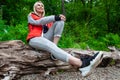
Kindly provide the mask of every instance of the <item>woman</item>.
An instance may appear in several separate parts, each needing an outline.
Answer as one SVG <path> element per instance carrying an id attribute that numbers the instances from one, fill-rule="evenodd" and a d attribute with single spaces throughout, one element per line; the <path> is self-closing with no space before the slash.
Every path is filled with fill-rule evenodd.
<path id="1" fill-rule="evenodd" d="M 33 7 L 34 11 L 35 12 L 31 12 L 28 16 L 28 24 L 29 32 L 27 38 L 27 40 L 30 46 L 37 49 L 41 50 L 45 50 L 51 53 L 55 58 L 65 62 L 67 62 L 74 66 L 76 66 L 81 71 L 82 75 L 82 76 L 86 76 L 90 74 L 91 70 L 95 68 L 100 62 L 102 60 L 102 56 L 103 56 L 102 52 L 99 52 L 94 55 L 94 56 L 87 58 L 83 58 L 79 59 L 69 54 L 63 50 L 58 47 L 57 44 L 60 38 L 64 27 L 64 23 L 66 19 L 67 18 L 63 15 L 62 14 L 58 15 L 45 16 L 44 4 L 40 1 L 39 1 L 35 3 Z M 45 31 L 47 27 L 48 31 Z"/>

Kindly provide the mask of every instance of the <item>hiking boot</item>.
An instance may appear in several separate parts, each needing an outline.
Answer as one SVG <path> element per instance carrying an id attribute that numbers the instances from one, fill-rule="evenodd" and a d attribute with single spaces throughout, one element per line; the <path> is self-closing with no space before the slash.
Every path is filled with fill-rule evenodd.
<path id="1" fill-rule="evenodd" d="M 82 64 L 82 65 L 79 69 L 83 77 L 84 76 L 85 77 L 89 75 L 93 69 L 94 69 L 99 65 L 103 58 L 103 53 L 101 52 L 97 52 L 95 55 L 88 58 L 83 59 L 85 58 L 83 58 L 81 59 L 83 63 Z"/>

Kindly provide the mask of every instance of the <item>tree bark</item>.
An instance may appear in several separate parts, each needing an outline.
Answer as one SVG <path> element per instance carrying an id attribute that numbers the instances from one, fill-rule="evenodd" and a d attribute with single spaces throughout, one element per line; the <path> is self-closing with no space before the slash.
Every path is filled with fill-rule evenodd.
<path id="1" fill-rule="evenodd" d="M 82 0 L 81 1 L 83 5 L 84 6 L 85 6 L 85 2 L 86 1 Z"/>
<path id="2" fill-rule="evenodd" d="M 59 60 L 53 61 L 55 60 L 51 60 L 49 52 L 37 50 L 34 49 L 25 44 L 20 40 L 11 40 L 13 41 L 8 41 L 0 42 L 0 79 L 3 80 L 13 80 L 21 76 L 22 75 L 28 74 L 39 73 L 44 74 L 45 77 L 49 75 L 49 73 L 56 72 L 59 70 L 72 71 L 77 71 L 77 69 L 65 62 L 63 62 Z M 104 55 L 103 61 L 102 61 L 98 67 L 105 67 L 109 65 L 111 65 L 111 60 L 114 60 L 114 65 L 120 66 L 119 64 L 120 62 L 120 51 L 118 50 L 114 47 L 109 47 L 110 51 L 110 52 L 103 51 Z M 72 55 L 76 57 L 85 56 L 90 56 L 94 54 L 94 52 L 98 52 L 88 49 L 90 50 L 85 50 L 73 49 L 69 48 L 67 49 L 63 49 L 67 52 Z"/>
<path id="3" fill-rule="evenodd" d="M 61 7 L 62 6 L 61 10 L 62 8 L 62 14 L 66 15 L 64 3 L 64 0 L 60 0 L 62 1 Z"/>

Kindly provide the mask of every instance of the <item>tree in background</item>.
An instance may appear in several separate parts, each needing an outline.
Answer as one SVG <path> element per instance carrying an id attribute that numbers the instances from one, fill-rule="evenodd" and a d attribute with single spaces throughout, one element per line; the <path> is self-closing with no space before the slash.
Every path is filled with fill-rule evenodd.
<path id="1" fill-rule="evenodd" d="M 113 34 L 117 34 L 120 35 L 119 31 L 120 27 L 120 9 L 119 4 L 120 6 L 120 1 L 118 0 L 56 0 L 41 0 L 44 3 L 46 12 L 46 16 L 49 15 L 56 15 L 62 13 L 66 15 L 67 19 L 65 26 L 64 34 L 65 38 L 64 39 L 63 37 L 64 41 L 68 39 L 71 43 L 73 41 L 77 43 L 86 42 L 88 43 L 90 40 L 92 41 L 96 41 L 91 39 L 99 39 L 101 37 L 105 37 L 110 34 L 111 35 L 109 37 Z M 27 16 L 29 12 L 33 11 L 33 6 L 34 2 L 39 1 L 39 0 L 17 0 L 17 2 L 14 0 L 2 0 L 0 4 L 0 5 L 4 5 L 2 9 L 3 13 L 1 23 L 6 25 L 10 25 L 11 26 L 16 27 L 16 29 L 12 28 L 7 29 L 3 29 L 7 27 L 0 26 L 2 27 L 1 33 L 9 32 L 8 30 L 14 29 L 14 30 L 10 32 L 13 34 L 13 31 L 18 31 L 20 32 L 15 32 L 15 34 L 21 32 L 20 34 L 23 36 L 21 33 L 25 33 L 27 25 Z M 18 37 L 20 36 L 17 37 L 24 39 L 23 37 Z M 120 39 L 117 36 L 118 40 Z M 22 27 L 22 29 L 20 28 L 18 27 Z M 20 31 L 17 29 L 21 29 Z M 1 38 L 4 39 L 5 41 L 5 38 Z M 113 33 L 111 34 L 109 33 Z"/>

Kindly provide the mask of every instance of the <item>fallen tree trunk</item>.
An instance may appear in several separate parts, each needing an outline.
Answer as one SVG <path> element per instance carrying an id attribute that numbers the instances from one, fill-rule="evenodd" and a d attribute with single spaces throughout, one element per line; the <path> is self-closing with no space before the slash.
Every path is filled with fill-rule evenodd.
<path id="1" fill-rule="evenodd" d="M 44 51 L 36 50 L 32 48 L 27 45 L 26 45 L 20 40 L 11 40 L 13 41 L 8 41 L 0 42 L 0 79 L 5 80 L 13 80 L 21 76 L 22 75 L 28 74 L 39 73 L 44 74 L 45 78 L 51 72 L 55 72 L 59 70 L 72 71 L 76 71 L 76 69 L 72 66 L 67 63 L 57 60 L 58 61 L 54 61 L 50 59 L 50 55 L 49 52 Z M 102 61 L 98 67 L 105 67 L 111 64 L 111 60 L 114 60 L 114 65 L 119 66 L 120 60 L 120 51 L 118 50 L 114 47 L 109 47 L 110 51 L 110 52 L 103 51 L 104 55 L 103 61 Z M 63 49 L 66 51 L 70 54 L 76 57 L 85 56 L 89 56 L 93 55 L 95 51 L 91 50 L 87 50 L 69 49 Z"/>

